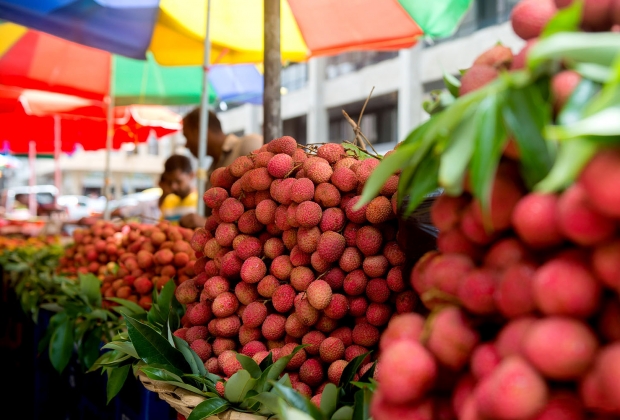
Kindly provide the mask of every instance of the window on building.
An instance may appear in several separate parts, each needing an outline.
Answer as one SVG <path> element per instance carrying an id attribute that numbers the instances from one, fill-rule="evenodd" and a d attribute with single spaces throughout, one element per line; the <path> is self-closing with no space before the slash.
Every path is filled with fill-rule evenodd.
<path id="1" fill-rule="evenodd" d="M 341 54 L 327 58 L 326 71 L 326 78 L 331 79 L 349 73 L 354 72 L 364 67 L 397 57 L 399 52 L 395 51 L 360 51 L 358 52 L 350 52 Z"/>
<path id="2" fill-rule="evenodd" d="M 487 27 L 496 24 L 498 19 L 498 7 L 497 0 L 478 0 L 476 3 L 476 13 L 477 27 L 478 29 Z"/>
<path id="3" fill-rule="evenodd" d="M 285 88 L 289 91 L 297 90 L 303 88 L 307 85 L 308 79 L 308 67 L 306 63 L 293 63 L 295 64 L 290 64 L 282 69 L 281 74 L 281 86 Z"/>
<path id="4" fill-rule="evenodd" d="M 307 137 L 306 133 L 307 127 L 307 118 L 305 115 L 299 117 L 288 119 L 283 121 L 283 134 L 293 137 L 300 144 L 307 144 Z"/>

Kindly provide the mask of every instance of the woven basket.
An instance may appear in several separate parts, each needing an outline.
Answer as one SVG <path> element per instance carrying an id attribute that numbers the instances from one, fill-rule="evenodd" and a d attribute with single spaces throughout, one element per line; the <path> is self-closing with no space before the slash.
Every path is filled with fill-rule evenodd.
<path id="1" fill-rule="evenodd" d="M 140 371 L 138 376 L 144 387 L 150 391 L 157 393 L 161 399 L 165 401 L 179 413 L 187 418 L 194 408 L 207 398 L 179 387 L 164 382 L 150 379 Z M 266 417 L 245 413 L 238 412 L 233 410 L 229 410 L 219 414 L 208 417 L 208 420 L 266 420 Z"/>

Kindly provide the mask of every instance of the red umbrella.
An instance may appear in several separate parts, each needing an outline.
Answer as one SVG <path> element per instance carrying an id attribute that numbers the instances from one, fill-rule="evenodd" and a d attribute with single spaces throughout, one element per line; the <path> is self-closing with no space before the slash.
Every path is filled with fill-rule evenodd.
<path id="1" fill-rule="evenodd" d="M 72 96 L 46 92 L 26 90 L 20 91 L 0 86 L 0 142 L 13 153 L 28 153 L 30 141 L 35 141 L 37 154 L 54 153 L 56 129 L 60 131 L 60 150 L 64 152 L 73 152 L 79 143 L 86 151 L 106 148 L 107 121 L 103 102 L 92 101 Z M 152 133 L 158 138 L 179 130 L 182 126 L 181 117 L 164 107 L 151 105 L 118 106 L 114 110 L 114 126 L 113 149 L 119 149 L 122 143 L 135 142 L 145 142 Z"/>

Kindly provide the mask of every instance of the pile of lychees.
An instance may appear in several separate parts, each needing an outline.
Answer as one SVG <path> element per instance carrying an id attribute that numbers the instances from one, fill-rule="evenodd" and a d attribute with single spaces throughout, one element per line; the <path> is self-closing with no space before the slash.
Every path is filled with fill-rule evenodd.
<path id="1" fill-rule="evenodd" d="M 403 419 L 563 420 L 620 418 L 620 241 L 617 228 L 620 220 L 620 148 L 610 147 L 598 152 L 585 167 L 575 183 L 559 193 L 528 192 L 521 179 L 518 148 L 509 141 L 493 183 L 488 214 L 473 197 L 470 182 L 464 184 L 465 193 L 458 196 L 441 195 L 432 206 L 431 219 L 440 232 L 437 241 L 438 250 L 427 253 L 416 263 L 409 280 L 431 315 L 412 313 L 394 317 L 381 339 L 379 385 L 370 409 L 374 420 Z M 528 51 L 549 19 L 571 1 L 523 0 L 513 9 L 512 24 L 515 32 L 529 42 L 515 58 L 510 50 L 498 45 L 478 57 L 461 82 L 461 96 L 496 78 L 504 70 L 522 68 Z M 581 28 L 603 31 L 620 22 L 620 0 L 585 0 Z M 551 77 L 551 102 L 556 113 L 563 107 L 582 77 L 576 72 L 564 68 Z"/>
<path id="2" fill-rule="evenodd" d="M 204 201 L 212 211 L 204 228 L 197 229 L 190 244 L 200 256 L 194 266 L 196 277 L 181 284 L 176 291 L 176 298 L 188 307 L 181 328 L 173 333 L 186 340 L 201 358 L 210 372 L 229 377 L 241 368 L 234 352 L 240 352 L 260 362 L 271 350 L 274 360 L 289 354 L 300 344 L 309 345 L 293 357 L 287 367 L 294 389 L 318 402 L 323 388 L 329 381 L 337 385 L 345 365 L 355 357 L 377 349 L 380 336 L 392 315 L 411 311 L 416 301 L 415 295 L 403 278 L 404 254 L 396 241 L 397 225 L 395 210 L 398 175 L 392 176 L 375 199 L 359 209 L 355 207 L 366 181 L 380 161 L 372 156 L 362 160 L 339 144 L 326 144 L 312 148 L 299 146 L 292 137 L 285 136 L 271 141 L 248 156 L 239 157 L 230 166 L 214 170 L 210 179 L 212 186 L 204 195 Z M 372 365 L 370 356 L 360 371 L 362 375 Z"/>
<path id="3" fill-rule="evenodd" d="M 154 225 L 135 223 L 115 223 L 108 221 L 97 221 L 92 227 L 76 229 L 73 233 L 73 244 L 66 248 L 64 256 L 60 258 L 59 271 L 64 274 L 73 275 L 80 273 L 93 273 L 102 280 L 101 291 L 104 297 L 115 297 L 130 300 L 148 310 L 152 304 L 152 292 L 154 287 L 160 290 L 169 280 L 179 284 L 194 276 L 193 266 L 196 260 L 195 253 L 189 243 L 193 235 L 193 231 L 164 222 Z M 115 303 L 104 299 L 103 305 L 107 307 Z"/>

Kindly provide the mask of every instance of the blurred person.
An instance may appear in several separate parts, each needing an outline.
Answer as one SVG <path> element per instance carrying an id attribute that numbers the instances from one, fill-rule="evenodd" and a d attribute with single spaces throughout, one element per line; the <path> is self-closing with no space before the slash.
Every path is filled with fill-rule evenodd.
<path id="1" fill-rule="evenodd" d="M 161 219 L 169 221 L 173 223 L 178 223 L 183 216 L 195 212 L 197 204 L 198 195 L 195 189 L 194 184 L 195 175 L 189 157 L 181 155 L 172 155 L 166 161 L 164 165 L 164 176 L 169 187 L 170 192 L 163 200 L 161 207 Z"/>
<path id="2" fill-rule="evenodd" d="M 124 218 L 137 217 L 141 218 L 143 223 L 152 224 L 158 223 L 161 218 L 161 207 L 166 197 L 171 194 L 170 184 L 166 177 L 166 173 L 164 171 L 161 175 L 157 186 L 161 189 L 162 193 L 159 197 L 154 199 L 141 201 L 136 206 L 128 206 L 116 209 L 111 213 L 112 217 L 120 217 Z"/>
<path id="3" fill-rule="evenodd" d="M 263 144 L 263 136 L 256 134 L 247 134 L 240 137 L 233 134 L 225 134 L 222 129 L 220 120 L 214 112 L 209 111 L 209 119 L 207 129 L 207 154 L 213 158 L 213 163 L 207 173 L 207 178 L 205 187 L 205 191 L 210 188 L 209 178 L 211 173 L 218 168 L 228 166 L 238 157 L 250 154 L 253 151 L 260 148 Z M 187 113 L 183 120 L 183 133 L 186 138 L 186 146 L 194 157 L 198 158 L 200 117 L 200 106 Z M 200 215 L 195 212 L 184 215 L 180 221 L 180 225 L 189 228 L 203 227 L 211 209 L 205 206 L 205 215 Z"/>

